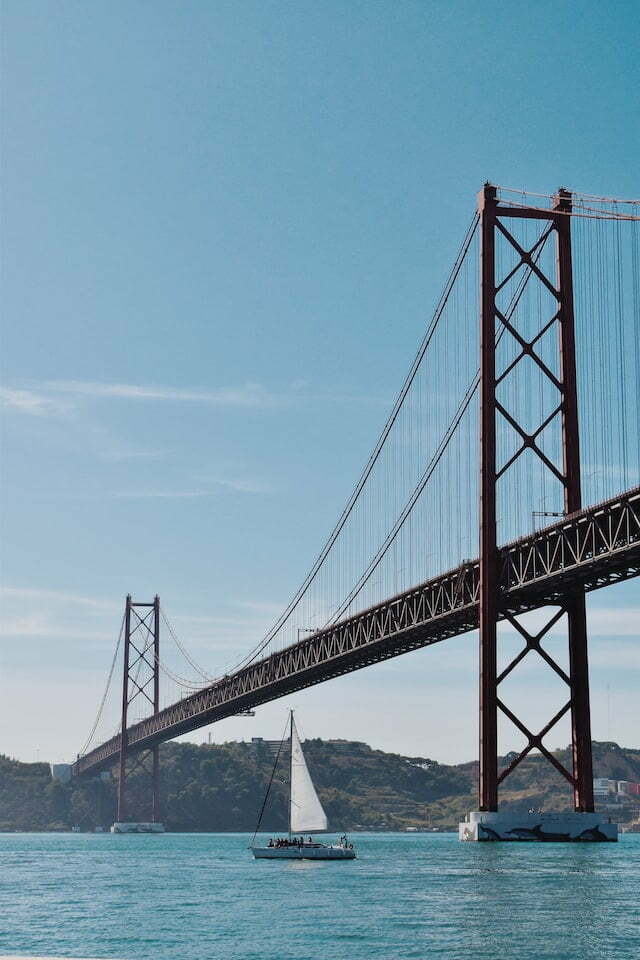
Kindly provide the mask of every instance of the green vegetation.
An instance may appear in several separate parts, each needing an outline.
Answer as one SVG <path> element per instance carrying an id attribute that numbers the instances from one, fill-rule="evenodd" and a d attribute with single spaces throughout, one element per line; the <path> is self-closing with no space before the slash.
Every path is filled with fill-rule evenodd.
<path id="1" fill-rule="evenodd" d="M 475 803 L 476 763 L 449 766 L 424 758 L 410 758 L 375 750 L 360 742 L 309 740 L 305 744 L 305 753 L 332 829 L 403 829 L 407 827 L 453 829 Z M 275 761 L 267 743 L 232 743 L 200 746 L 184 743 L 168 743 L 161 747 L 162 816 L 167 829 L 178 831 L 250 831 L 254 828 Z M 0 755 L 0 831 L 70 830 L 75 824 L 83 830 L 109 826 L 115 819 L 116 784 L 112 778 L 85 779 L 65 784 L 52 780 L 47 763 L 25 764 Z M 500 793 L 503 808 L 569 809 L 572 797 L 567 783 L 538 755 L 526 759 L 506 782 L 509 788 Z M 640 781 L 640 750 L 624 749 L 612 743 L 595 743 L 594 748 L 594 771 L 597 776 Z M 287 756 L 281 755 L 262 826 L 271 831 L 287 829 Z M 138 768 L 129 778 L 129 819 L 150 820 L 148 780 Z M 570 766 L 570 750 L 555 753 L 562 763 Z"/>

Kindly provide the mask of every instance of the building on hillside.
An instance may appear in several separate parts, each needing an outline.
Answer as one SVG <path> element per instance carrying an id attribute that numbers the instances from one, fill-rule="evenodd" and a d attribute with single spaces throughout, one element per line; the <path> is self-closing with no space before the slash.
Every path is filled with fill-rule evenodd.
<path id="1" fill-rule="evenodd" d="M 608 778 L 594 778 L 593 783 L 594 799 L 602 801 L 609 799 L 609 782 Z"/>
<path id="2" fill-rule="evenodd" d="M 624 781 L 618 781 L 618 794 L 626 795 L 630 797 L 635 797 L 640 796 L 640 784 L 626 780 Z"/>
<path id="3" fill-rule="evenodd" d="M 640 784 L 632 781 L 620 780 L 620 781 L 608 778 L 594 778 L 593 782 L 594 794 L 594 799 L 599 802 L 604 803 L 623 803 L 634 802 L 640 799 Z"/>
<path id="4" fill-rule="evenodd" d="M 67 783 L 71 778 L 71 764 L 67 763 L 51 763 L 50 766 L 52 778 L 58 780 L 63 783 Z"/>
<path id="5" fill-rule="evenodd" d="M 281 747 L 282 742 L 279 740 L 266 740 L 261 737 L 253 737 L 251 740 L 250 746 L 256 754 L 260 753 L 269 755 L 275 758 Z"/>

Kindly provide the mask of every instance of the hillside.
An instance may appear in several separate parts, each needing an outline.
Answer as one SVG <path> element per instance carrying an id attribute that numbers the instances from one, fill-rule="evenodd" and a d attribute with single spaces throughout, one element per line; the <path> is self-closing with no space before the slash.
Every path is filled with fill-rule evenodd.
<path id="1" fill-rule="evenodd" d="M 309 740 L 304 743 L 306 756 L 332 829 L 400 829 L 429 826 L 451 830 L 475 804 L 477 763 L 448 766 L 425 758 L 385 753 L 358 742 Z M 254 828 L 275 760 L 266 743 L 241 743 L 204 745 L 169 743 L 161 747 L 162 816 L 167 829 L 181 831 L 248 831 Z M 0 831 L 69 830 L 74 824 L 85 830 L 108 826 L 115 818 L 115 781 L 100 779 L 65 784 L 52 780 L 47 763 L 25 764 L 0 755 Z M 507 781 L 509 789 L 501 791 L 501 807 L 568 809 L 571 804 L 570 790 L 554 769 L 538 755 L 525 760 Z M 640 750 L 623 748 L 613 743 L 594 743 L 594 772 L 597 776 L 640 781 Z M 277 768 L 262 827 L 272 831 L 287 829 L 287 758 L 283 756 Z M 130 778 L 130 818 L 144 820 L 149 818 L 146 782 L 138 771 Z M 556 753 L 563 764 L 570 765 L 569 749 Z"/>

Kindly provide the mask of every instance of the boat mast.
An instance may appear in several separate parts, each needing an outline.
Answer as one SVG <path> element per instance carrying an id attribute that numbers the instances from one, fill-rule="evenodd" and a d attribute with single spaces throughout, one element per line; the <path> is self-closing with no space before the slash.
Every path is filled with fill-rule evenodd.
<path id="1" fill-rule="evenodd" d="M 292 792 L 293 760 L 293 708 L 290 711 L 290 788 L 289 811 L 289 840 L 291 840 L 291 830 L 292 808 Z"/>
<path id="2" fill-rule="evenodd" d="M 283 735 L 281 739 L 273 766 L 271 772 L 271 776 L 269 781 L 256 826 L 251 842 L 250 846 L 253 846 L 258 831 L 260 827 L 273 782 L 279 762 L 280 757 L 286 735 L 287 724 L 285 724 Z"/>

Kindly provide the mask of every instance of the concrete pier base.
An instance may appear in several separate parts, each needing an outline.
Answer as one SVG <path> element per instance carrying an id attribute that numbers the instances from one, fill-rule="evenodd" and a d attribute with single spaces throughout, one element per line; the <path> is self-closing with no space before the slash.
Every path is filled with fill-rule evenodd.
<path id="1" fill-rule="evenodd" d="M 163 824 L 158 822 L 116 822 L 111 827 L 109 832 L 114 833 L 123 834 L 128 833 L 164 833 L 165 829 Z"/>
<path id="2" fill-rule="evenodd" d="M 615 842 L 618 838 L 618 825 L 609 821 L 607 817 L 597 813 L 568 813 L 564 814 L 544 813 L 511 813 L 472 811 L 464 822 L 459 824 L 459 841 L 516 841 L 555 842 Z"/>

